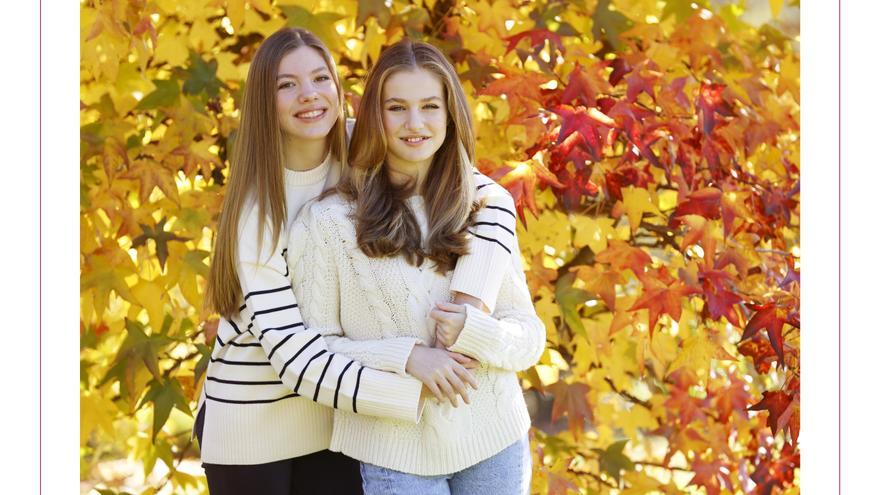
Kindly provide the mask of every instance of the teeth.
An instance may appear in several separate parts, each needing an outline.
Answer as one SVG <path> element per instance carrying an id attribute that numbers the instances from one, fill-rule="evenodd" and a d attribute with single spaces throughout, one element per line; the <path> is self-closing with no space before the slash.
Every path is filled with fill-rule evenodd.
<path id="1" fill-rule="evenodd" d="M 322 114 L 323 114 L 324 110 L 313 110 L 315 111 L 311 111 L 297 114 L 298 117 L 303 118 L 314 118 Z"/>
<path id="2" fill-rule="evenodd" d="M 411 143 L 413 143 L 420 142 L 429 138 L 426 137 L 417 137 L 413 138 L 404 138 L 404 141 Z"/>

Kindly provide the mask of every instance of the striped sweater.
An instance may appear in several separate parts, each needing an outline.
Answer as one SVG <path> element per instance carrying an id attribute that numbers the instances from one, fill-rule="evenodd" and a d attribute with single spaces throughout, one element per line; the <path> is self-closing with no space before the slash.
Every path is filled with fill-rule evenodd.
<path id="1" fill-rule="evenodd" d="M 405 337 L 384 341 L 373 347 L 349 346 L 346 338 L 335 337 L 333 353 L 328 348 L 328 337 L 305 326 L 289 280 L 290 275 L 287 253 L 287 233 L 301 205 L 335 183 L 338 177 L 338 163 L 324 164 L 316 171 L 288 172 L 285 178 L 288 197 L 288 219 L 275 247 L 268 231 L 259 232 L 258 209 L 251 203 L 242 213 L 239 228 L 238 271 L 244 297 L 237 317 L 221 319 L 197 409 L 203 418 L 200 444 L 202 461 L 211 464 L 258 464 L 296 457 L 326 449 L 330 446 L 333 408 L 362 415 L 389 418 L 415 424 L 420 418 L 421 382 L 405 374 L 406 361 L 417 339 Z M 486 201 L 473 228 L 469 254 L 459 259 L 450 288 L 480 298 L 493 309 L 505 266 L 512 256 L 503 239 L 516 229 L 512 197 L 503 188 L 476 171 L 477 198 Z"/>

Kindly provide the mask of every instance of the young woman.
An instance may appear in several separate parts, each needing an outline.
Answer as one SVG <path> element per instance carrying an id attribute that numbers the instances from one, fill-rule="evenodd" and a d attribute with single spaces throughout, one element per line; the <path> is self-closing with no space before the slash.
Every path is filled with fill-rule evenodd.
<path id="1" fill-rule="evenodd" d="M 421 376 L 433 394 L 457 403 L 459 396 L 467 400 L 468 384 L 474 380 L 468 369 L 476 363 L 454 352 L 420 347 L 413 351 L 414 338 L 396 339 L 374 349 L 352 348 L 350 353 L 327 352 L 330 339 L 341 349 L 347 344 L 344 338 L 325 336 L 305 326 L 288 279 L 287 239 L 292 220 L 304 203 L 335 184 L 347 161 L 343 96 L 333 59 L 322 42 L 303 29 L 284 29 L 265 39 L 251 63 L 242 108 L 242 117 L 231 160 L 231 169 L 218 229 L 206 299 L 209 306 L 222 315 L 205 382 L 201 392 L 195 429 L 212 495 L 228 494 L 359 493 L 361 484 L 358 462 L 328 450 L 332 420 L 332 407 L 358 414 L 392 418 L 411 423 L 419 420 L 423 383 L 402 371 L 409 365 L 413 376 Z M 459 298 L 492 305 L 501 278 L 489 272 L 461 278 Z M 463 265 L 485 267 L 504 262 L 509 253 L 484 247 L 465 259 Z M 363 355 L 403 359 L 388 366 L 399 374 L 364 367 Z M 509 200 L 491 183 L 489 200 L 501 204 Z"/>
<path id="2" fill-rule="evenodd" d="M 366 494 L 527 494 L 531 468 L 527 436 L 530 421 L 515 372 L 533 366 L 543 351 L 546 332 L 531 303 L 514 232 L 499 222 L 475 219 L 473 154 L 474 142 L 470 112 L 453 67 L 435 47 L 405 39 L 385 50 L 369 73 L 357 120 L 378 125 L 357 125 L 350 144 L 351 164 L 337 190 L 305 208 L 294 225 L 289 241 L 293 287 L 308 327 L 328 335 L 347 335 L 346 350 L 364 346 L 363 362 L 378 369 L 394 369 L 384 357 L 387 353 L 375 351 L 385 344 L 391 353 L 399 339 L 417 339 L 415 350 L 439 340 L 451 350 L 475 358 L 483 364 L 475 373 L 478 386 L 470 395 L 470 403 L 458 409 L 429 399 L 420 423 L 352 414 L 341 410 L 335 412 L 331 447 L 361 461 Z M 491 316 L 470 305 L 452 304 L 455 279 L 462 274 L 468 251 L 485 246 L 499 247 L 514 254 L 492 268 L 503 275 Z M 486 276 L 485 266 L 473 272 Z"/>

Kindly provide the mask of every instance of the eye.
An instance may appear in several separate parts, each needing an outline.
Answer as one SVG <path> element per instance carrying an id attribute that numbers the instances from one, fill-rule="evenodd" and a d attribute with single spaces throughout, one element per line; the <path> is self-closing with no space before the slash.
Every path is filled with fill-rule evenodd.
<path id="1" fill-rule="evenodd" d="M 317 82 L 325 82 L 330 80 L 331 78 L 327 75 L 320 75 L 315 78 L 316 83 Z"/>
<path id="2" fill-rule="evenodd" d="M 280 90 L 295 87 L 295 83 L 291 81 L 287 81 L 279 84 L 278 89 Z"/>
<path id="3" fill-rule="evenodd" d="M 387 107 L 387 110 L 393 112 L 400 111 L 404 110 L 404 107 L 401 105 L 394 105 Z"/>
<path id="4" fill-rule="evenodd" d="M 436 110 L 440 108 L 439 105 L 438 105 L 434 103 L 431 103 L 424 105 L 423 109 Z"/>

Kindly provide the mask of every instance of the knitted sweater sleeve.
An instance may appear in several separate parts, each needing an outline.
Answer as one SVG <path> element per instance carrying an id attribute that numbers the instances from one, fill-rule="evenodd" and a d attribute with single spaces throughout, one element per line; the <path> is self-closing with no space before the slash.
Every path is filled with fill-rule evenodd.
<path id="1" fill-rule="evenodd" d="M 421 340 L 414 337 L 400 337 L 369 340 L 355 340 L 345 337 L 339 317 L 341 304 L 339 275 L 337 264 L 343 255 L 337 230 L 327 226 L 331 219 L 319 219 L 318 216 L 332 216 L 333 212 L 315 213 L 312 209 L 321 207 L 307 205 L 302 211 L 291 232 L 288 260 L 292 268 L 291 279 L 294 292 L 302 303 L 302 314 L 307 325 L 322 334 L 331 352 L 342 353 L 357 360 L 367 367 L 404 375 L 407 361 L 414 345 Z"/>
<path id="2" fill-rule="evenodd" d="M 529 368 L 537 363 L 544 349 L 546 336 L 544 324 L 536 314 L 521 265 L 519 248 L 515 235 L 510 243 L 512 254 L 503 272 L 494 314 L 490 315 L 469 305 L 465 305 L 466 315 L 464 326 L 456 341 L 448 350 L 471 356 L 492 367 L 514 371 L 521 371 Z"/>
<path id="3" fill-rule="evenodd" d="M 469 254 L 459 257 L 450 286 L 451 290 L 477 297 L 489 308 L 490 312 L 494 310 L 502 281 L 514 250 L 516 222 L 515 208 L 513 199 L 506 189 L 493 181 L 488 177 L 475 170 L 474 177 L 477 201 L 482 202 L 484 206 L 477 212 L 475 223 L 470 229 Z"/>
<path id="4" fill-rule="evenodd" d="M 239 225 L 238 250 L 238 272 L 247 308 L 253 315 L 250 330 L 259 341 L 282 382 L 298 394 L 324 405 L 367 415 L 402 419 L 414 422 L 418 420 L 419 404 L 422 384 L 416 379 L 368 368 L 351 358 L 329 351 L 327 343 L 319 330 L 306 328 L 289 279 L 288 265 L 285 259 L 287 234 L 283 231 L 277 244 L 273 246 L 271 233 L 268 228 L 260 229 L 257 208 L 252 206 L 243 215 Z"/>

